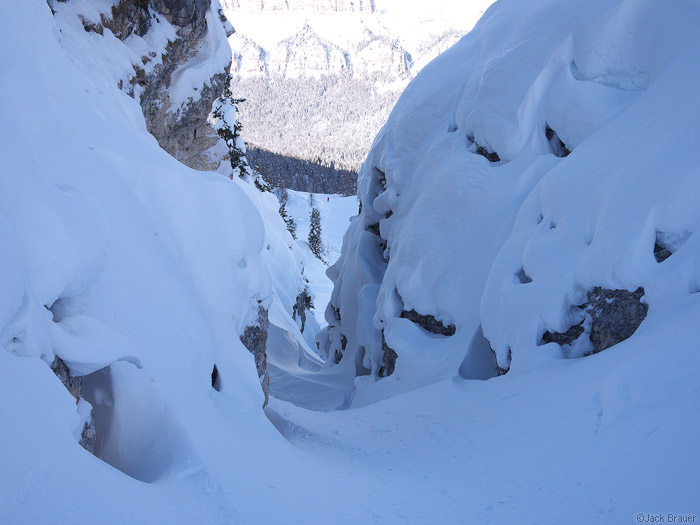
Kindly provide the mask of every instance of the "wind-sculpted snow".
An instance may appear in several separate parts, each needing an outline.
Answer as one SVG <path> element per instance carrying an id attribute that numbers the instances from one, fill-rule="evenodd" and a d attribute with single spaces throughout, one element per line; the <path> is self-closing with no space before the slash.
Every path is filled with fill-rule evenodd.
<path id="1" fill-rule="evenodd" d="M 700 76 L 690 65 L 698 62 L 700 10 L 691 1 L 662 5 L 649 1 L 589 2 L 550 0 L 536 4 L 504 0 L 493 6 L 469 35 L 432 63 L 408 86 L 375 142 L 358 178 L 362 212 L 348 230 L 341 258 L 329 272 L 335 277 L 335 290 L 325 318 L 331 324 L 319 341 L 329 356 L 338 351 L 346 378 L 371 373 L 357 380 L 356 405 L 460 374 L 479 378 L 531 370 L 554 360 L 592 353 L 591 325 L 604 326 L 586 305 L 594 289 L 612 298 L 641 289 L 635 304 L 620 307 L 618 322 L 627 323 L 622 344 L 644 349 L 649 328 L 660 329 L 677 308 L 697 309 L 697 289 L 700 159 L 693 130 L 700 113 L 696 92 Z M 457 327 L 452 337 L 431 334 L 401 314 L 409 310 Z M 382 379 L 388 350 L 396 354 L 394 374 Z M 579 343 L 566 344 L 585 331 Z M 348 338 L 344 349 L 340 346 L 341 334 Z"/>
<path id="2" fill-rule="evenodd" d="M 112 513 L 108 521 L 127 522 L 126 511 L 113 501 L 115 490 L 140 507 L 151 497 L 132 478 L 150 483 L 187 479 L 199 488 L 185 491 L 172 521 L 199 519 L 209 522 L 231 522 L 231 509 L 196 504 L 196 492 L 211 490 L 200 474 L 211 446 L 231 449 L 248 440 L 234 421 L 244 413 L 248 429 L 259 428 L 256 440 L 278 439 L 260 411 L 264 400 L 252 356 L 238 339 L 257 320 L 259 307 L 274 310 L 279 340 L 267 357 L 295 352 L 300 364 L 311 351 L 291 317 L 297 296 L 305 289 L 299 252 L 278 213 L 278 200 L 237 178 L 193 171 L 166 154 L 147 131 L 139 103 L 119 89 L 116 80 L 129 56 L 107 54 L 101 36 L 65 22 L 60 30 L 45 0 L 34 0 L 0 7 L 0 44 L 14 53 L 5 57 L 0 71 L 3 161 L 0 200 L 0 233 L 3 255 L 0 262 L 0 367 L 3 398 L 3 501 L 0 520 L 40 522 L 51 516 L 62 523 L 93 514 L 96 508 Z M 152 521 L 163 512 L 157 496 L 140 517 Z M 83 453 L 77 442 L 83 438 L 99 459 Z M 212 387 L 211 372 L 217 366 L 217 392 Z M 77 501 L 86 501 L 84 509 L 72 509 Z M 80 436 L 89 425 L 92 436 Z M 38 477 L 24 474 L 40 468 Z M 9 485 L 5 478 L 24 481 Z"/>
<path id="3" fill-rule="evenodd" d="M 290 192 L 288 214 L 298 218 L 296 246 L 278 212 L 280 202 L 241 179 L 191 171 L 162 150 L 147 130 L 140 105 L 115 85 L 131 62 L 81 25 L 57 23 L 45 1 L 0 2 L 0 93 L 2 188 L 0 195 L 0 523 L 625 523 L 660 516 L 675 522 L 697 522 L 700 458 L 696 452 L 700 409 L 700 282 L 698 117 L 699 9 L 693 2 L 505 0 L 490 10 L 475 32 L 431 66 L 409 87 L 375 144 L 361 176 L 361 214 L 351 218 L 341 259 L 327 271 L 336 282 L 325 317 L 331 323 L 320 349 L 330 358 L 324 366 L 307 346 L 317 319 L 306 311 L 305 334 L 297 310 L 325 267 L 318 259 L 301 274 L 311 198 Z M 352 198 L 315 197 L 328 249 L 357 206 Z M 268 330 L 265 355 L 271 387 L 266 409 L 254 357 L 239 340 L 255 324 Z M 113 0 L 79 3 L 107 9 Z"/>
<path id="4" fill-rule="evenodd" d="M 213 101 L 217 99 L 229 77 L 228 69 L 232 59 L 226 36 L 234 31 L 222 13 L 218 0 L 110 0 L 95 2 L 88 0 L 46 0 L 53 11 L 65 48 L 84 61 L 90 60 L 94 72 L 113 78 L 113 82 L 140 102 L 148 129 L 156 138 L 163 149 L 188 166 L 208 171 L 215 171 L 221 162 L 221 154 L 217 147 L 219 138 L 207 121 Z"/>

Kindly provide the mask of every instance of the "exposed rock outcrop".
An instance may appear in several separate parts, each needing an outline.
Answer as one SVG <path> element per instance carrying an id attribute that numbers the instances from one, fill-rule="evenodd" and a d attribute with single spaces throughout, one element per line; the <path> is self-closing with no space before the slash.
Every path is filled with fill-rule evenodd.
<path id="1" fill-rule="evenodd" d="M 214 50 L 209 48 L 219 45 L 227 49 L 226 36 L 233 31 L 221 10 L 216 16 L 208 16 L 212 0 L 122 0 L 112 6 L 111 12 L 102 15 L 99 23 L 82 19 L 85 30 L 101 34 L 108 28 L 119 40 L 126 41 L 133 35 L 144 38 L 164 21 L 171 24 L 176 33 L 176 39 L 169 40 L 165 49 L 153 49 L 141 58 L 140 63 L 133 64 L 134 72 L 127 84 L 120 82 L 120 87 L 139 99 L 149 132 L 154 135 L 161 147 L 184 164 L 199 170 L 215 170 L 221 162 L 221 155 L 213 155 L 207 152 L 218 143 L 219 138 L 208 122 L 213 102 L 219 97 L 228 79 L 229 64 L 221 64 L 221 70 L 207 78 L 203 78 L 201 85 L 192 87 L 190 93 L 185 93 L 185 100 L 171 100 L 177 73 L 186 69 L 194 62 L 206 55 L 205 60 L 214 60 Z M 224 31 L 208 26 L 213 23 L 223 25 Z M 219 43 L 215 44 L 216 32 L 220 33 Z"/>
<path id="2" fill-rule="evenodd" d="M 579 336 L 583 334 L 585 330 L 582 325 L 574 325 L 565 332 L 561 333 L 557 332 L 545 332 L 542 337 L 542 341 L 544 344 L 553 342 L 558 344 L 561 346 L 571 345 Z"/>
<path id="3" fill-rule="evenodd" d="M 171 114 L 162 108 L 171 107 L 166 85 L 170 75 L 158 75 L 148 82 L 141 98 L 142 109 L 147 123 L 149 132 L 155 136 L 162 148 L 183 163 L 195 169 L 206 171 L 216 170 L 222 159 L 206 155 L 206 151 L 218 143 L 219 138 L 207 121 L 211 110 L 212 103 L 219 97 L 228 77 L 227 72 L 221 72 L 210 79 L 210 84 L 202 87 L 200 100 L 186 105 L 183 109 Z"/>
<path id="4" fill-rule="evenodd" d="M 471 143 L 470 146 L 471 150 L 475 153 L 482 156 L 492 163 L 500 162 L 500 156 L 495 152 L 490 151 L 485 147 L 472 140 L 474 139 L 468 139 Z"/>
<path id="5" fill-rule="evenodd" d="M 152 73 L 145 78 L 140 98 L 141 105 L 149 132 L 154 135 L 163 149 L 188 166 L 202 170 L 215 170 L 218 166 L 220 159 L 206 157 L 205 152 L 220 140 L 207 121 L 214 101 L 219 97 L 228 79 L 228 70 L 223 70 L 213 76 L 198 89 L 199 95 L 198 100 L 193 100 L 179 108 L 172 105 L 169 90 L 176 70 L 196 56 L 210 28 L 207 27 L 206 12 L 210 5 L 210 0 L 151 0 L 149 7 L 165 16 L 177 29 L 178 39 L 170 43 L 162 64 L 155 67 Z M 134 0 L 142 5 L 146 0 Z"/>
<path id="6" fill-rule="evenodd" d="M 267 370 L 267 360 L 266 347 L 269 324 L 268 312 L 261 304 L 258 308 L 258 316 L 255 324 L 247 327 L 241 336 L 240 339 L 244 346 L 253 354 L 259 378 L 265 397 L 263 408 L 267 405 L 268 401 L 269 385 L 269 376 Z"/>
<path id="7" fill-rule="evenodd" d="M 568 156 L 571 152 L 564 143 L 559 137 L 557 133 L 551 128 L 547 124 L 545 134 L 547 140 L 550 146 L 552 153 L 556 156 L 562 158 Z"/>
<path id="8" fill-rule="evenodd" d="M 683 246 L 690 236 L 692 232 L 681 230 L 679 231 L 657 231 L 654 248 L 654 255 L 657 262 L 660 263 L 666 260 L 674 253 Z"/>
<path id="9" fill-rule="evenodd" d="M 542 344 L 555 342 L 561 346 L 569 346 L 574 344 L 580 336 L 587 332 L 592 348 L 586 355 L 597 353 L 611 347 L 633 335 L 647 315 L 648 305 L 641 300 L 644 295 L 644 288 L 640 287 L 633 292 L 625 290 L 596 287 L 587 294 L 588 302 L 577 308 L 585 311 L 589 322 L 582 321 L 576 325 L 571 326 L 566 332 L 560 333 L 547 331 L 542 335 Z"/>
<path id="10" fill-rule="evenodd" d="M 657 241 L 654 247 L 654 255 L 657 262 L 660 263 L 666 260 L 672 255 L 672 251 L 668 248 L 662 245 Z"/>
<path id="11" fill-rule="evenodd" d="M 300 330 L 303 334 L 305 328 L 306 320 L 306 310 L 313 308 L 312 300 L 307 287 L 296 297 L 296 302 L 293 308 L 293 316 L 294 320 L 300 320 L 301 324 Z"/>
<path id="12" fill-rule="evenodd" d="M 382 358 L 382 365 L 378 372 L 378 377 L 387 377 L 393 374 L 395 368 L 395 364 L 398 356 L 395 350 L 388 346 L 384 336 L 384 331 L 382 331 L 382 349 L 383 353 Z"/>
<path id="13" fill-rule="evenodd" d="M 425 330 L 436 335 L 451 336 L 455 334 L 456 328 L 453 324 L 446 325 L 440 321 L 439 321 L 432 315 L 424 315 L 420 314 L 414 310 L 404 311 L 401 313 L 401 317 L 409 320 L 418 325 Z"/>
<path id="14" fill-rule="evenodd" d="M 86 408 L 90 406 L 82 398 L 83 377 L 79 376 L 72 376 L 68 368 L 62 359 L 56 356 L 50 366 L 51 369 L 57 377 L 76 400 L 76 404 L 85 403 Z M 79 443 L 84 448 L 94 454 L 96 435 L 93 414 L 81 414 L 86 420 L 83 426 Z"/>
<path id="15" fill-rule="evenodd" d="M 587 311 L 593 320 L 591 330 L 590 338 L 594 348 L 593 353 L 602 351 L 630 337 L 637 329 L 646 317 L 648 310 L 648 305 L 641 300 L 644 295 L 644 288 L 640 287 L 633 292 L 625 290 L 613 290 L 597 287 L 588 293 L 589 304 Z"/>

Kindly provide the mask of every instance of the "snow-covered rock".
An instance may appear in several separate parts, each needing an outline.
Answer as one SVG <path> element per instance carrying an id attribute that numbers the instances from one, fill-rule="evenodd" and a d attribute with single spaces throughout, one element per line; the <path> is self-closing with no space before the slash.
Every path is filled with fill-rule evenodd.
<path id="1" fill-rule="evenodd" d="M 89 48 L 95 56 L 105 57 L 93 64 L 100 71 L 111 76 L 119 87 L 140 101 L 148 130 L 154 135 L 163 149 L 185 164 L 196 169 L 215 170 L 221 159 L 213 150 L 220 140 L 207 122 L 213 101 L 219 96 L 227 79 L 232 56 L 227 41 L 228 23 L 217 0 L 111 0 L 97 3 L 80 0 L 61 1 L 51 0 L 51 5 L 65 44 L 77 55 L 84 56 Z M 87 36 L 78 30 L 82 26 Z"/>
<path id="2" fill-rule="evenodd" d="M 358 187 L 363 211 L 349 229 L 340 259 L 329 272 L 336 284 L 326 316 L 329 326 L 320 339 L 325 354 L 343 357 L 337 365 L 349 378 L 370 374 L 357 380 L 356 405 L 450 377 L 459 370 L 466 377 L 488 378 L 504 372 L 523 373 L 566 357 L 578 357 L 603 350 L 614 353 L 620 345 L 644 348 L 651 330 L 660 330 L 679 308 L 696 310 L 698 243 L 698 155 L 692 130 L 700 112 L 695 93 L 700 77 L 694 68 L 700 47 L 695 29 L 700 10 L 689 1 L 670 5 L 625 0 L 612 3 L 548 0 L 535 5 L 515 0 L 501 0 L 488 11 L 470 34 L 428 66 L 406 90 L 376 140 L 360 174 Z M 420 318 L 455 327 L 454 336 L 427 328 Z"/>
<path id="3" fill-rule="evenodd" d="M 103 33 L 84 29 L 82 19 L 97 21 L 119 2 L 54 2 L 54 14 L 44 0 L 0 5 L 1 45 L 15 52 L 4 56 L 0 72 L 2 129 L 3 166 L 0 199 L 0 237 L 4 255 L 0 262 L 0 354 L 3 391 L 3 476 L 22 481 L 1 507 L 2 518 L 65 521 L 109 507 L 113 489 L 143 501 L 134 481 L 195 484 L 213 442 L 226 441 L 225 449 L 252 440 L 235 422 L 243 418 L 258 440 L 278 439 L 260 410 L 265 398 L 256 373 L 256 358 L 243 345 L 250 326 L 260 326 L 261 308 L 278 337 L 273 354 L 295 355 L 302 365 L 307 359 L 320 366 L 292 317 L 298 295 L 305 291 L 301 256 L 278 213 L 277 199 L 239 178 L 194 171 L 167 154 L 148 131 L 141 106 L 117 81 L 133 70 L 126 45 L 103 26 Z M 195 515 L 209 522 L 226 521 L 227 509 L 205 509 L 186 496 L 177 506 L 187 522 Z M 142 517 L 159 515 L 157 497 Z M 126 521 L 125 510 L 114 509 L 111 520 Z M 151 11 L 153 24 L 166 24 L 165 16 Z M 201 70 L 221 66 L 209 55 Z M 62 487 L 34 499 L 48 484 Z M 78 441 L 97 455 L 85 457 Z M 78 500 L 89 502 L 82 510 L 72 509 Z M 149 45 L 149 32 L 135 46 Z M 184 12 L 173 7 L 173 20 Z"/>

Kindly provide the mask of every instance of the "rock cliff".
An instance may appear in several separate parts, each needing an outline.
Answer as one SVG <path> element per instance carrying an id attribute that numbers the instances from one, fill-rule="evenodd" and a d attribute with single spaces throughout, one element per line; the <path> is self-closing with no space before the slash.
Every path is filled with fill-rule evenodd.
<path id="1" fill-rule="evenodd" d="M 171 101 L 171 89 L 179 74 L 197 61 L 209 59 L 213 52 L 212 47 L 216 46 L 215 38 L 219 38 L 218 46 L 226 46 L 220 39 L 226 35 L 221 26 L 225 21 L 224 17 L 207 16 L 212 6 L 210 0 L 123 0 L 113 11 L 116 15 L 114 19 L 119 20 L 123 9 L 119 9 L 124 3 L 130 6 L 127 12 L 136 11 L 141 24 L 146 26 L 152 12 L 160 13 L 176 28 L 177 38 L 168 44 L 162 63 L 154 68 L 152 72 L 136 81 L 144 88 L 140 93 L 140 101 L 149 131 L 155 136 L 161 146 L 177 159 L 193 168 L 201 170 L 215 170 L 221 159 L 206 152 L 220 140 L 207 121 L 213 101 L 219 97 L 228 78 L 227 67 L 223 68 L 192 86 L 193 91 L 185 94 L 186 100 Z M 122 32 L 122 39 L 128 37 L 131 32 Z"/>
<path id="2" fill-rule="evenodd" d="M 323 13 L 354 12 L 373 13 L 376 9 L 374 0 L 222 0 L 222 8 L 244 12 L 281 11 L 302 11 L 306 10 Z"/>
<path id="3" fill-rule="evenodd" d="M 322 75 L 337 76 L 349 76 L 372 83 L 389 84 L 398 81 L 406 81 L 414 76 L 422 65 L 458 40 L 464 33 L 449 30 L 435 36 L 418 49 L 416 58 L 397 35 L 386 32 L 380 32 L 361 23 L 360 35 L 351 42 L 341 42 L 321 36 L 316 27 L 319 21 L 306 21 L 295 33 L 281 40 L 272 47 L 266 48 L 252 37 L 246 34 L 245 23 L 239 26 L 237 32 L 229 38 L 234 58 L 231 73 L 244 79 L 259 75 L 286 78 L 315 77 Z M 229 11 L 230 16 L 235 17 L 235 11 Z"/>
<path id="4" fill-rule="evenodd" d="M 230 52 L 226 39 L 233 31 L 217 1 L 207 0 L 120 0 L 102 11 L 92 12 L 76 6 L 73 14 L 81 20 L 85 31 L 117 37 L 125 46 L 124 53 L 130 55 L 132 70 L 119 81 L 120 87 L 140 101 L 148 130 L 154 135 L 163 149 L 188 166 L 201 170 L 216 170 L 221 160 L 221 152 L 214 148 L 220 140 L 207 121 L 214 101 L 220 95 L 227 80 L 230 66 Z M 50 0 L 53 9 L 63 10 L 60 5 Z M 72 7 L 69 0 L 66 7 Z"/>

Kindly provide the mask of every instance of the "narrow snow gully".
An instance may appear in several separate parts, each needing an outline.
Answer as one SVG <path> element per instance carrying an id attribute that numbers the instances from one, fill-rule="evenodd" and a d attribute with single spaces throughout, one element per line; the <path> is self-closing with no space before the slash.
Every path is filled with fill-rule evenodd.
<path id="1" fill-rule="evenodd" d="M 355 510 L 375 522 L 538 522 L 624 522 L 666 511 L 697 517 L 700 455 L 693 453 L 700 423 L 699 297 L 700 225 L 697 133 L 699 73 L 688 65 L 700 62 L 700 9 L 690 1 L 669 5 L 637 0 L 597 1 L 544 0 L 539 4 L 500 0 L 489 9 L 472 33 L 430 64 L 407 88 L 374 143 L 357 179 L 360 211 L 345 233 L 341 257 L 327 270 L 334 284 L 317 342 L 325 363 L 310 375 L 337 380 L 315 389 L 300 381 L 284 378 L 284 399 L 271 399 L 270 417 L 282 434 L 318 468 L 331 467 L 338 482 L 325 480 L 324 494 L 353 494 L 353 498 L 331 497 L 332 503 L 380 502 L 371 509 Z M 326 400 L 337 384 L 347 399 L 336 411 Z"/>
<path id="2" fill-rule="evenodd" d="M 117 1 L 54 0 L 28 0 L 0 3 L 0 90 L 2 189 L 0 193 L 0 466 L 0 523 L 409 523 L 628 523 L 663 513 L 666 521 L 694 522 L 700 514 L 700 415 L 700 153 L 697 130 L 700 119 L 700 7 L 696 0 L 497 0 L 469 35 L 428 65 L 407 88 L 374 143 L 359 177 L 360 212 L 356 199 L 316 198 L 330 268 L 313 256 L 305 239 L 312 213 L 310 195 L 290 193 L 287 209 L 298 225 L 296 245 L 280 214 L 280 202 L 242 178 L 192 170 L 164 151 L 148 132 L 139 103 L 118 85 L 131 77 L 148 39 L 121 41 L 109 31 L 86 30 L 77 14 L 96 25 Z M 216 8 L 219 0 L 171 0 L 175 4 Z M 122 0 L 123 7 L 147 5 L 143 0 Z"/>

